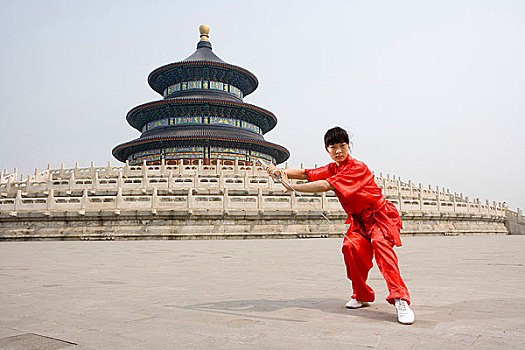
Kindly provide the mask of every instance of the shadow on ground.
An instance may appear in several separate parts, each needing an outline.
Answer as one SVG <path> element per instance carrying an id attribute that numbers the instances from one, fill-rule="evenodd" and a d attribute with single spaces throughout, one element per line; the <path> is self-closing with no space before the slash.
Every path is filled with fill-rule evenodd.
<path id="1" fill-rule="evenodd" d="M 256 300 L 231 300 L 189 305 L 166 305 L 166 307 L 174 307 L 180 309 L 192 310 L 206 312 L 217 313 L 271 320 L 276 320 L 300 322 L 307 322 L 307 320 L 276 317 L 264 314 L 267 313 L 273 313 L 285 309 L 312 309 L 332 314 L 365 317 L 373 320 L 395 322 L 393 318 L 393 310 L 391 306 L 385 303 L 384 307 L 390 309 L 389 312 L 381 309 L 371 307 L 357 310 L 350 310 L 345 307 L 347 300 L 338 299 L 297 298 L 299 299 L 281 300 L 258 299 Z"/>
<path id="2" fill-rule="evenodd" d="M 313 298 L 297 298 L 299 299 L 279 300 L 260 299 L 248 300 L 233 300 L 187 305 L 164 305 L 168 307 L 212 313 L 226 314 L 261 319 L 300 322 L 308 322 L 308 320 L 276 317 L 273 313 L 285 309 L 311 309 L 337 315 L 361 317 L 374 321 L 387 322 L 396 322 L 394 307 L 385 302 L 377 302 L 368 307 L 350 310 L 344 307 L 346 300 L 333 298 L 329 299 Z M 479 319 L 522 318 L 525 304 L 525 298 L 516 298 L 512 299 L 493 299 L 473 300 L 439 306 L 431 306 L 419 305 L 413 306 L 417 316 L 417 323 L 420 327 L 431 328 L 442 322 L 454 322 L 464 320 Z"/>

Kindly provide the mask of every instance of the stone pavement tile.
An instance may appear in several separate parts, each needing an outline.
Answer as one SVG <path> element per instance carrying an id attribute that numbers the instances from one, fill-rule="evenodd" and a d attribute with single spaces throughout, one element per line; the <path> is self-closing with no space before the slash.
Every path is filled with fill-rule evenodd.
<path id="1" fill-rule="evenodd" d="M 134 350 L 143 349 L 147 349 L 143 346 L 144 342 L 123 335 L 105 331 L 103 330 L 90 330 L 71 334 L 70 338 L 76 343 L 91 349 L 101 350 L 124 349 Z"/>
<path id="2" fill-rule="evenodd" d="M 119 333 L 115 333 L 102 329 L 98 329 L 92 328 L 87 330 L 83 329 L 79 329 L 63 324 L 59 324 L 52 322 L 44 322 L 23 328 L 22 333 L 27 333 L 29 329 L 33 333 L 39 334 L 48 337 L 59 339 L 78 344 L 78 345 L 71 348 L 76 350 L 80 347 L 84 347 L 87 349 L 94 349 L 98 350 L 105 349 L 144 349 L 141 345 L 144 341 L 128 337 Z"/>
<path id="3" fill-rule="evenodd" d="M 292 305 L 303 303 L 307 306 L 309 301 L 289 300 L 291 301 L 264 301 L 251 305 L 246 301 L 221 302 L 216 304 L 201 305 L 189 309 L 192 313 L 185 315 L 177 314 L 177 320 L 183 321 L 171 325 L 169 329 L 186 328 L 188 332 L 204 332 L 206 336 L 200 336 L 185 344 L 185 348 L 201 348 L 206 344 L 212 344 L 217 348 L 241 348 L 249 346 L 259 348 L 271 347 L 276 348 L 286 347 L 291 348 L 317 347 L 329 343 L 331 348 L 343 348 L 348 347 L 348 341 L 352 340 L 354 345 L 366 347 L 376 344 L 381 334 L 374 331 L 362 333 L 357 329 L 352 330 L 353 322 L 360 322 L 361 317 L 351 316 L 350 311 L 343 307 L 345 300 L 333 300 L 317 302 L 318 307 L 300 308 Z M 389 312 L 383 311 L 374 315 L 372 319 L 379 325 L 385 321 L 398 327 L 392 308 L 387 306 Z M 143 329 L 159 328 L 151 324 L 159 322 L 158 318 L 143 321 L 149 326 L 138 328 Z M 337 307 L 335 314 L 326 312 Z M 170 324 L 163 320 L 161 324 Z M 354 337 L 359 335 L 359 341 Z M 199 313 L 194 312 L 199 309 Z"/>
<path id="4" fill-rule="evenodd" d="M 44 323 L 47 321 L 45 316 L 39 317 L 26 317 L 22 316 L 18 317 L 15 315 L 3 313 L 0 319 L 0 329 L 22 329 L 27 326 L 30 326 L 36 324 Z"/>
<path id="5" fill-rule="evenodd" d="M 51 338 L 32 333 L 26 333 L 4 338 L 0 338 L 0 349 L 11 350 L 51 350 L 62 349 L 76 344 L 74 344 L 58 339 Z"/>
<path id="6" fill-rule="evenodd" d="M 190 349 L 197 343 L 210 338 L 210 327 L 200 327 L 190 328 L 189 325 L 183 325 L 183 321 L 172 321 L 160 319 L 157 320 L 153 319 L 148 322 L 141 323 L 133 326 L 126 325 L 125 330 L 127 336 L 138 341 L 143 341 L 145 348 L 166 349 L 172 349 L 176 348 L 185 349 Z M 222 338 L 227 338 L 227 335 Z"/>
<path id="7" fill-rule="evenodd" d="M 16 329 L 2 326 L 0 324 L 0 339 L 2 339 L 8 337 L 19 335 L 23 333 L 25 333 Z"/>

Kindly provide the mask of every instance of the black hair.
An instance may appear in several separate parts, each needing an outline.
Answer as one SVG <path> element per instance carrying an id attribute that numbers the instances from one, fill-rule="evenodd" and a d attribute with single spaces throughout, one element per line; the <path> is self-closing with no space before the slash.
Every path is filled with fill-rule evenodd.
<path id="1" fill-rule="evenodd" d="M 339 143 L 346 143 L 350 145 L 349 137 L 347 132 L 343 129 L 339 127 L 335 127 L 330 129 L 326 132 L 324 136 L 324 140 L 325 146 L 326 148 L 332 145 Z"/>

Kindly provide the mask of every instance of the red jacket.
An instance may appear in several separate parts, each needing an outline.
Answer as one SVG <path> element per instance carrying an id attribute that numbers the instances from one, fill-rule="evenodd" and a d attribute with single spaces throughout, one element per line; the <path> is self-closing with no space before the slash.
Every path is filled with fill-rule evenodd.
<path id="1" fill-rule="evenodd" d="M 366 237 L 370 237 L 370 231 L 375 224 L 380 228 L 386 238 L 397 246 L 401 246 L 401 242 L 399 230 L 402 228 L 402 223 L 398 212 L 395 206 L 384 198 L 381 188 L 375 183 L 373 174 L 364 163 L 348 156 L 339 166 L 334 162 L 322 167 L 315 169 L 306 169 L 306 174 L 309 181 L 325 180 L 336 189 L 334 191 L 337 196 L 343 208 L 348 215 L 348 218 L 345 223 L 350 225 L 348 232 L 352 232 L 356 231 Z"/>

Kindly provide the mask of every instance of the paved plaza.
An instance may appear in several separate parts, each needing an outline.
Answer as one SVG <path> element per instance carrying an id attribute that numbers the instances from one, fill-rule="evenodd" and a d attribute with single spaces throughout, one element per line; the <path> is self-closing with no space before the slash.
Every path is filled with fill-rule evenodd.
<path id="1" fill-rule="evenodd" d="M 131 241 L 0 242 L 0 349 L 359 349 L 525 349 L 525 236 L 491 236 L 435 237 L 404 237 L 404 247 L 397 248 L 401 270 L 412 295 L 416 321 L 411 327 L 397 323 L 393 306 L 385 303 L 386 286 L 376 267 L 371 270 L 370 283 L 375 290 L 377 299 L 369 308 L 350 310 L 343 307 L 351 294 L 350 283 L 346 280 L 339 239 L 271 240 Z"/>

